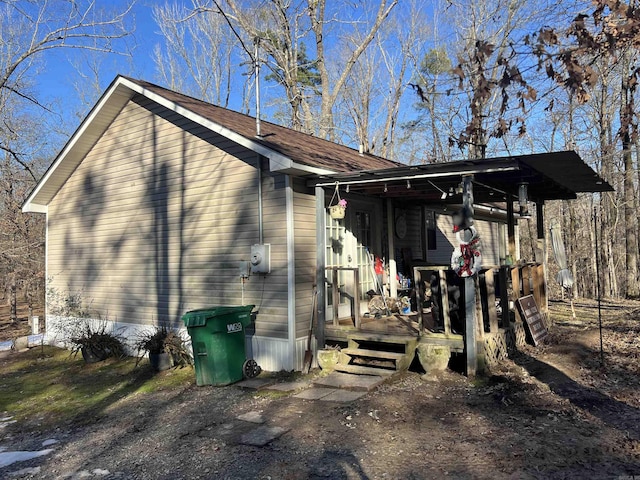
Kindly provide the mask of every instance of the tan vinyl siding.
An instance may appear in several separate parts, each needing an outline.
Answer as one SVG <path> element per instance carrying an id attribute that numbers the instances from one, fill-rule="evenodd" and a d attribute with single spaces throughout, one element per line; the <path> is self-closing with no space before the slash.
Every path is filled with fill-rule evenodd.
<path id="1" fill-rule="evenodd" d="M 294 241 L 295 249 L 296 303 L 296 339 L 308 335 L 309 324 L 311 316 L 311 309 L 313 286 L 315 282 L 316 264 L 316 225 L 315 196 L 313 190 L 307 189 L 302 180 L 296 180 L 294 184 L 294 207 L 295 229 Z"/>
<path id="2" fill-rule="evenodd" d="M 61 292 L 79 293 L 94 314 L 113 320 L 137 324 L 167 322 L 178 325 L 184 311 L 207 306 L 241 303 L 241 286 L 238 267 L 240 260 L 249 260 L 251 244 L 258 243 L 257 159 L 256 154 L 139 96 L 127 104 L 49 204 L 48 269 L 52 287 Z M 284 181 L 281 175 L 263 171 L 264 241 L 271 244 L 271 274 L 265 277 L 252 276 L 245 285 L 244 301 L 260 306 L 255 334 L 279 338 L 287 338 L 287 270 Z"/>
<path id="3" fill-rule="evenodd" d="M 481 240 L 482 262 L 483 267 L 500 266 L 500 257 L 499 234 L 501 225 L 499 223 L 476 219 L 475 225 Z"/>

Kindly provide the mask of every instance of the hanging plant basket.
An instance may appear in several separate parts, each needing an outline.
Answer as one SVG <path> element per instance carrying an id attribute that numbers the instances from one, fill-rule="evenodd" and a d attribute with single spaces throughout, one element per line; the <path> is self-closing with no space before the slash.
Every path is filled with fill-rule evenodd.
<path id="1" fill-rule="evenodd" d="M 345 216 L 346 211 L 346 207 L 341 205 L 334 205 L 330 207 L 329 206 L 330 215 L 332 219 L 343 219 Z"/>
<path id="2" fill-rule="evenodd" d="M 329 211 L 330 215 L 332 219 L 344 219 L 346 211 L 347 201 L 340 198 L 339 189 L 338 183 L 336 183 L 335 190 L 330 202 Z M 334 204 L 334 200 L 338 201 Z"/>

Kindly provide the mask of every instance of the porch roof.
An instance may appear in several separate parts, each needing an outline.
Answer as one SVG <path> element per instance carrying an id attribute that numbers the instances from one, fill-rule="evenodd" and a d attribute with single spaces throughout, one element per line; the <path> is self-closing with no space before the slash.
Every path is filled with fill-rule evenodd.
<path id="1" fill-rule="evenodd" d="M 551 200 L 576 199 L 577 193 L 614 191 L 613 187 L 588 166 L 575 151 L 556 152 L 472 160 L 467 160 L 421 165 L 403 166 L 392 168 L 324 175 L 320 175 L 307 183 L 311 186 L 327 187 L 336 185 L 349 186 L 350 192 L 386 197 L 422 200 L 433 203 L 461 203 L 461 195 L 454 192 L 464 176 L 472 174 L 474 185 L 474 198 L 476 202 L 501 202 L 518 196 L 518 184 L 528 183 L 528 196 L 531 201 L 538 203 Z"/>

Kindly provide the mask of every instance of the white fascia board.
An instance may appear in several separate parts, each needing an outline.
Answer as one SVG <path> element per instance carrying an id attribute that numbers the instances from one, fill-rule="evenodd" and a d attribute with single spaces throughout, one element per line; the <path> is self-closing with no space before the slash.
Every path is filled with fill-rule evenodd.
<path id="1" fill-rule="evenodd" d="M 41 213 L 46 214 L 48 211 L 48 207 L 47 205 L 43 205 L 30 202 L 23 204 L 22 211 L 24 213 Z"/>
<path id="2" fill-rule="evenodd" d="M 300 176 L 315 175 L 330 175 L 338 173 L 334 171 L 306 165 L 294 162 L 290 160 L 285 163 L 270 159 L 270 169 L 272 172 L 276 172 Z"/>

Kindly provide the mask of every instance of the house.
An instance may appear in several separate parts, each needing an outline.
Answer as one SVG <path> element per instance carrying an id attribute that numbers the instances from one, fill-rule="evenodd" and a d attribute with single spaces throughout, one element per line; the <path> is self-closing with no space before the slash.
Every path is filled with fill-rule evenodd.
<path id="1" fill-rule="evenodd" d="M 256 119 L 138 80 L 118 75 L 71 138 L 23 205 L 23 210 L 47 215 L 46 256 L 48 292 L 77 297 L 92 317 L 100 318 L 132 336 L 139 326 L 158 324 L 180 327 L 183 312 L 212 305 L 256 304 L 256 320 L 247 337 L 249 354 L 266 370 L 301 369 L 310 323 L 315 284 L 319 285 L 316 335 L 323 344 L 327 326 L 340 327 L 341 319 L 352 319 L 356 329 L 367 307 L 365 293 L 375 287 L 371 258 L 383 258 L 389 265 L 392 280 L 400 274 L 411 280 L 419 265 L 448 265 L 456 239 L 451 228 L 451 211 L 471 199 L 470 178 L 479 204 L 475 206 L 476 227 L 483 241 L 483 262 L 498 266 L 518 259 L 513 203 L 518 184 L 528 184 L 530 199 L 537 202 L 540 220 L 545 199 L 575 197 L 576 191 L 600 191 L 609 188 L 573 151 L 547 156 L 415 166 L 403 165 L 263 121 L 257 136 Z M 349 202 L 345 219 L 333 220 L 326 209 L 340 196 Z M 50 310 L 46 316 L 48 341 L 57 341 L 57 325 L 64 320 Z M 409 284 L 392 281 L 388 284 L 392 296 Z M 573 168 L 576 174 L 569 181 L 558 168 Z"/>

